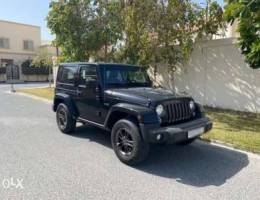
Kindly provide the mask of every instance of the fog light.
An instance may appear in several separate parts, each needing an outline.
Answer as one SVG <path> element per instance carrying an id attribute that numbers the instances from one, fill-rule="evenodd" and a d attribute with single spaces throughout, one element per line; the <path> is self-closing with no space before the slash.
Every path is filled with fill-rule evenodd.
<path id="1" fill-rule="evenodd" d="M 160 134 L 159 133 L 156 137 L 156 138 L 158 141 L 162 139 L 162 135 Z"/>

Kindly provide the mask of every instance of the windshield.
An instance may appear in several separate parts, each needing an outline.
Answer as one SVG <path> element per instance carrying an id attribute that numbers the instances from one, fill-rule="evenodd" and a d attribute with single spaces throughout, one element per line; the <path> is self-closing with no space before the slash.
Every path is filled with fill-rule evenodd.
<path id="1" fill-rule="evenodd" d="M 137 87 L 141 87 L 150 86 L 151 83 L 149 78 L 146 72 L 143 68 L 138 67 L 120 66 L 107 66 L 105 70 L 105 81 L 106 85 L 111 86 L 124 86 L 128 87 L 130 86 Z"/>

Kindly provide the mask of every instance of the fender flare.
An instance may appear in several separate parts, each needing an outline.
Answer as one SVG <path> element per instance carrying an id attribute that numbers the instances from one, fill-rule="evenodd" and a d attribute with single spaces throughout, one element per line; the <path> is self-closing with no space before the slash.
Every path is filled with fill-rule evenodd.
<path id="1" fill-rule="evenodd" d="M 136 118 L 140 129 L 140 133 L 144 141 L 147 141 L 147 134 L 144 128 L 144 124 L 160 124 L 158 116 L 154 110 L 150 108 L 144 106 L 136 105 L 125 103 L 118 103 L 120 104 L 116 104 L 111 107 L 108 113 L 104 124 L 104 128 L 108 130 L 109 130 L 109 121 L 111 117 L 115 116 L 118 112 L 125 113 L 129 116 L 132 116 Z"/>
<path id="2" fill-rule="evenodd" d="M 108 112 L 107 116 L 105 120 L 104 127 L 107 128 L 108 128 L 108 124 L 110 119 L 114 114 L 118 112 L 125 113 L 136 118 L 137 119 L 139 124 L 150 124 L 159 123 L 159 119 L 158 116 L 154 110 L 150 108 L 143 106 L 139 105 L 135 105 L 127 103 L 120 103 L 113 105 Z"/>
<path id="3" fill-rule="evenodd" d="M 73 117 L 77 117 L 79 114 L 79 113 L 76 106 L 74 101 L 68 94 L 60 93 L 56 93 L 55 97 L 54 98 L 53 107 L 53 111 L 56 112 L 57 108 L 59 103 L 63 103 L 66 104 L 71 113 L 72 113 Z"/>

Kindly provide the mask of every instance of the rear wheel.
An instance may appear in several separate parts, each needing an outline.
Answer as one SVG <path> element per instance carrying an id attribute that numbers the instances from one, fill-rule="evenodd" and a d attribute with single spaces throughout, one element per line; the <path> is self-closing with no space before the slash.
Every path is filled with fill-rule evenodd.
<path id="1" fill-rule="evenodd" d="M 64 133 L 68 134 L 72 133 L 75 129 L 76 124 L 76 120 L 74 119 L 68 108 L 66 104 L 60 103 L 57 108 L 56 114 L 56 118 L 59 129 Z"/>
<path id="2" fill-rule="evenodd" d="M 149 144 L 144 141 L 143 140 L 140 133 L 139 129 L 136 123 L 133 121 L 126 119 L 122 119 L 117 122 L 113 127 L 111 137 L 112 145 L 115 152 L 118 158 L 124 163 L 128 165 L 134 165 L 139 163 L 146 159 L 148 155 L 149 151 Z"/>

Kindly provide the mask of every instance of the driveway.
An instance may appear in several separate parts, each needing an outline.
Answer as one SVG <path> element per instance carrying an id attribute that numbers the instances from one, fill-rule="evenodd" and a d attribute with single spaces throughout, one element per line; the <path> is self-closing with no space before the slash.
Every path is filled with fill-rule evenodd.
<path id="1" fill-rule="evenodd" d="M 182 147 L 173 145 L 165 146 L 153 146 L 148 160 L 138 167 L 130 167 L 123 164 L 117 159 L 111 147 L 109 133 L 87 126 L 79 126 L 73 136 L 62 134 L 56 126 L 55 115 L 51 110 L 51 105 L 42 101 L 15 94 L 6 93 L 10 86 L 0 84 L 0 199 L 122 199 L 161 199 L 165 200 L 182 199 L 222 199 L 260 199 L 260 157 L 197 141 L 190 146 Z M 19 85 L 19 87 L 26 87 L 39 86 L 35 85 Z"/>

